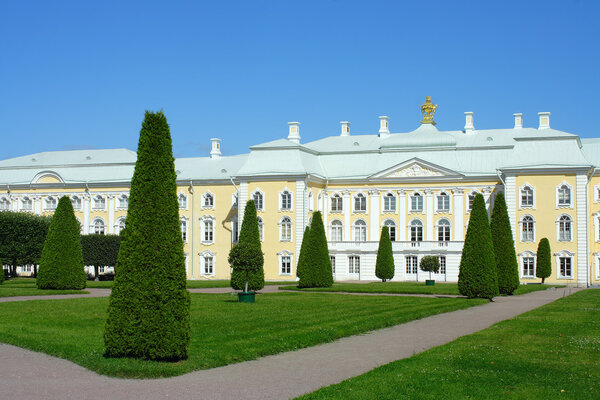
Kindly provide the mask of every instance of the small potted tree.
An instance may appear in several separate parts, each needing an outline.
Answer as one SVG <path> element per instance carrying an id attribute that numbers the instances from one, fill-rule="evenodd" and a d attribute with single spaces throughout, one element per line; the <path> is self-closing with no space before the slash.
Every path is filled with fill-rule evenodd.
<path id="1" fill-rule="evenodd" d="M 421 259 L 419 266 L 421 270 L 425 272 L 429 272 L 429 278 L 426 282 L 426 285 L 429 286 L 435 285 L 435 280 L 431 279 L 431 272 L 437 273 L 440 267 L 438 257 L 431 255 L 430 256 L 426 256 Z"/>

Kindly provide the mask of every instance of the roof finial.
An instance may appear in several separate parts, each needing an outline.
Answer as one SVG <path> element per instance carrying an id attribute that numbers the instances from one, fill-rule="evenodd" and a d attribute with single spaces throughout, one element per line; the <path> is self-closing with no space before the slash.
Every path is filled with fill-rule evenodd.
<path id="1" fill-rule="evenodd" d="M 435 125 L 437 124 L 433 121 L 433 117 L 436 111 L 437 107 L 437 105 L 432 104 L 430 96 L 426 96 L 426 100 L 424 104 L 421 105 L 421 111 L 424 117 L 422 121 L 421 120 L 421 124 L 428 124 Z"/>

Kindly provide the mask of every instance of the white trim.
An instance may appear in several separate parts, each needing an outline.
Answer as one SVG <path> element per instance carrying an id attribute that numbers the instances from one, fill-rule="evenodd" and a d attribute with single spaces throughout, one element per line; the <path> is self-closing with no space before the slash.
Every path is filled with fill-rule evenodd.
<path id="1" fill-rule="evenodd" d="M 40 180 L 46 177 L 51 177 L 56 179 L 61 183 L 65 183 L 61 176 L 57 173 L 53 171 L 50 171 L 46 170 L 48 171 L 42 171 L 35 175 L 31 182 L 33 184 L 38 184 Z"/>
<path id="2" fill-rule="evenodd" d="M 286 215 L 281 217 L 278 223 L 279 231 L 279 241 L 282 242 L 291 242 L 293 237 L 293 219 L 289 216 Z M 290 222 L 289 239 L 283 237 L 283 229 L 284 219 L 289 219 Z"/>
<path id="3" fill-rule="evenodd" d="M 472 206 L 471 208 L 470 206 L 470 201 L 469 199 L 471 195 L 482 194 L 482 195 L 484 194 L 480 191 L 476 189 L 474 189 L 467 193 L 467 194 L 465 197 L 465 209 L 467 214 L 470 214 Z"/>
<path id="4" fill-rule="evenodd" d="M 118 235 L 120 234 L 122 230 L 120 229 L 120 225 L 122 221 L 125 226 L 126 217 L 120 217 L 115 221 L 114 228 L 114 233 Z"/>
<path id="5" fill-rule="evenodd" d="M 433 233 L 434 241 L 440 242 L 439 237 L 439 232 L 440 222 L 443 221 L 447 221 L 449 225 L 447 225 L 450 233 L 450 236 L 449 241 L 453 241 L 452 230 L 452 222 L 450 218 L 443 216 L 445 217 L 442 217 L 437 219 L 433 229 L 434 229 L 434 235 Z"/>
<path id="6" fill-rule="evenodd" d="M 344 239 L 344 222 L 339 218 L 333 218 L 329 223 L 329 240 L 333 242 L 343 241 Z M 339 222 L 341 230 L 340 235 L 340 239 L 338 240 L 333 240 L 332 228 L 334 223 L 337 223 L 335 222 Z"/>
<path id="7" fill-rule="evenodd" d="M 261 216 L 257 216 L 257 221 L 259 233 L 259 240 L 262 242 L 264 242 L 264 220 Z M 262 230 L 261 228 L 262 226 Z"/>
<path id="8" fill-rule="evenodd" d="M 200 275 L 203 276 L 213 276 L 215 275 L 216 265 L 216 253 L 208 250 L 204 250 L 204 251 L 199 253 L 200 259 Z M 211 273 L 207 273 L 205 272 L 206 264 L 205 258 L 208 257 L 212 258 L 212 271 Z"/>
<path id="9" fill-rule="evenodd" d="M 369 225 L 367 221 L 365 219 L 361 218 L 357 218 L 352 224 L 352 241 L 355 242 L 362 242 L 362 240 L 357 240 L 356 234 L 356 230 L 357 224 L 359 221 L 364 223 L 365 235 L 365 241 L 369 241 Z"/>
<path id="10" fill-rule="evenodd" d="M 201 202 L 202 200 L 201 207 L 203 209 L 215 209 L 216 200 L 215 196 L 216 195 L 208 190 L 207 190 L 202 194 L 201 198 L 202 196 Z M 208 195 L 212 197 L 212 205 L 206 205 L 206 201 Z"/>
<path id="11" fill-rule="evenodd" d="M 293 212 L 293 206 L 294 202 L 293 195 L 293 191 L 285 187 L 279 192 L 278 193 L 278 208 L 279 212 Z M 282 208 L 283 204 L 283 199 L 282 197 L 284 193 L 285 192 L 289 193 L 290 199 L 290 207 L 288 208 Z"/>
<path id="12" fill-rule="evenodd" d="M 520 238 L 520 242 L 535 242 L 536 240 L 536 222 L 534 217 L 530 214 L 525 214 L 520 218 L 519 223 L 519 229 L 520 233 L 519 238 Z M 524 232 L 523 227 L 524 219 L 527 217 L 531 218 L 532 222 L 532 228 L 533 236 L 531 240 L 524 240 Z"/>
<path id="13" fill-rule="evenodd" d="M 595 203 L 599 203 L 600 201 L 600 183 L 593 187 L 593 202 Z"/>
<path id="14" fill-rule="evenodd" d="M 179 220 L 180 222 L 180 229 L 181 227 L 181 222 L 185 222 L 185 227 L 186 229 L 185 234 L 185 238 L 183 238 L 183 230 L 182 233 L 183 244 L 188 243 L 189 231 L 189 219 L 185 216 L 180 216 Z"/>
<path id="15" fill-rule="evenodd" d="M 571 242 L 573 241 L 573 237 L 574 223 L 573 219 L 569 214 L 563 213 L 564 214 L 560 214 L 555 222 L 556 226 L 556 241 L 559 242 Z M 569 218 L 570 222 L 570 239 L 568 240 L 561 240 L 560 237 L 560 221 L 563 216 L 565 216 Z"/>
<path id="16" fill-rule="evenodd" d="M 555 205 L 556 209 L 563 209 L 567 208 L 572 209 L 573 207 L 573 200 L 574 194 L 572 185 L 571 185 L 565 181 L 563 181 L 556 186 L 555 187 Z M 569 190 L 569 200 L 570 200 L 569 204 L 559 205 L 559 189 L 563 186 L 567 186 Z"/>
<path id="17" fill-rule="evenodd" d="M 410 194 L 408 199 L 409 203 L 409 207 L 408 208 L 409 214 L 413 214 L 414 213 L 419 214 L 423 214 L 425 210 L 425 197 L 423 193 L 420 192 L 422 191 L 415 190 Z M 419 209 L 413 209 L 413 198 L 417 196 L 421 199 L 421 208 Z"/>
<path id="18" fill-rule="evenodd" d="M 596 252 L 591 255 L 594 257 L 595 274 L 594 273 L 595 277 L 596 280 L 600 280 L 600 252 Z"/>
<path id="19" fill-rule="evenodd" d="M 123 193 L 119 195 L 118 195 L 115 200 L 116 200 L 116 210 L 127 210 L 128 208 L 130 197 L 128 193 Z M 128 206 L 124 206 L 126 207 L 121 206 L 121 200 L 125 198 Z"/>
<path id="20" fill-rule="evenodd" d="M 364 191 L 360 191 L 351 196 L 352 210 L 353 213 L 361 214 L 365 214 L 368 212 L 369 206 L 369 198 L 368 193 L 362 192 Z M 364 210 L 357 210 L 355 206 L 356 206 L 356 199 L 359 195 L 363 197 L 365 200 L 365 206 Z"/>
<path id="21" fill-rule="evenodd" d="M 103 226 L 104 233 L 100 233 L 106 235 L 107 233 L 108 227 L 103 218 L 99 217 L 95 217 L 91 222 L 90 225 L 91 233 L 96 233 L 95 226 L 96 228 L 96 222 L 99 221 L 102 223 L 102 228 Z"/>
<path id="22" fill-rule="evenodd" d="M 188 210 L 188 195 L 182 191 L 179 191 L 177 195 L 178 204 L 178 208 L 184 210 Z M 182 208 L 181 202 L 181 198 L 184 198 L 185 203 L 183 207 Z"/>
<path id="23" fill-rule="evenodd" d="M 204 245 L 211 245 L 215 243 L 216 229 L 216 223 L 215 225 L 216 219 L 211 215 L 205 215 L 199 218 L 201 222 L 200 226 L 201 242 Z M 206 223 L 208 223 L 209 222 L 213 223 L 212 224 L 212 240 L 207 240 L 205 239 L 206 231 Z"/>
<path id="24" fill-rule="evenodd" d="M 8 206 L 5 208 L 0 208 L 0 211 L 10 211 L 12 207 L 12 203 L 8 196 L 4 196 L 0 197 L 0 204 L 4 204 Z"/>
<path id="25" fill-rule="evenodd" d="M 574 269 L 576 268 L 574 260 L 575 258 L 575 253 L 572 253 L 567 250 L 562 250 L 562 251 L 555 253 L 554 254 L 556 262 L 556 275 L 557 279 L 573 279 L 574 277 Z M 560 258 L 570 258 L 571 260 L 571 275 L 567 276 L 561 276 L 560 271 Z"/>
<path id="26" fill-rule="evenodd" d="M 383 192 L 383 194 L 381 197 L 381 214 L 397 214 L 398 212 L 398 199 L 394 192 L 390 190 Z M 390 194 L 394 202 L 394 208 L 390 210 L 386 210 L 385 207 L 385 202 L 386 198 L 390 198 Z"/>
<path id="27" fill-rule="evenodd" d="M 519 273 L 520 279 L 536 279 L 537 263 L 537 254 L 529 250 L 526 250 L 518 254 L 519 260 Z M 533 258 L 533 275 L 529 276 L 530 275 L 524 275 L 524 258 Z"/>
<path id="28" fill-rule="evenodd" d="M 452 198 L 451 191 L 449 190 L 441 190 L 435 194 L 434 195 L 434 213 L 443 213 L 452 214 Z M 443 193 L 444 193 L 448 200 L 448 208 L 447 210 L 439 209 L 438 196 L 439 198 L 442 194 Z"/>
<path id="29" fill-rule="evenodd" d="M 525 182 L 519 189 L 518 195 L 519 209 L 520 210 L 526 209 L 529 210 L 535 210 L 536 208 L 536 190 L 534 186 L 527 182 Z M 526 187 L 530 188 L 532 191 L 532 196 L 533 198 L 532 205 L 523 205 L 522 200 L 522 192 Z"/>
<path id="30" fill-rule="evenodd" d="M 92 211 L 105 211 L 107 210 L 107 206 L 108 200 L 106 195 L 98 194 L 93 194 L 93 195 L 91 199 L 92 201 L 92 208 L 91 206 Z M 97 204 L 100 199 L 101 204 L 99 207 Z"/>
<path id="31" fill-rule="evenodd" d="M 308 213 L 309 212 L 313 212 L 314 210 L 314 195 L 312 191 L 313 190 L 309 190 L 307 196 Z"/>
<path id="32" fill-rule="evenodd" d="M 259 212 L 264 212 L 266 209 L 266 197 L 264 192 L 260 188 L 256 188 L 256 189 L 249 193 L 248 200 L 255 200 L 255 196 L 258 192 L 262 197 L 262 204 L 260 208 L 258 206 L 255 201 L 256 211 Z"/>
<path id="33" fill-rule="evenodd" d="M 292 276 L 294 271 L 293 253 L 292 253 L 287 250 L 284 250 L 278 253 L 277 252 L 278 260 L 278 271 L 280 276 Z M 282 265 L 283 257 L 289 257 L 290 259 L 290 263 L 289 268 L 290 266 L 290 271 L 291 272 L 287 273 L 282 272 Z"/>
<path id="34" fill-rule="evenodd" d="M 345 208 L 344 203 L 344 195 L 341 193 L 337 192 L 333 192 L 329 198 L 329 206 L 328 213 L 331 214 L 340 214 L 344 213 Z M 333 204 L 333 203 L 332 199 L 335 197 L 341 199 L 341 203 L 342 205 L 341 210 L 335 210 L 335 211 L 331 208 Z M 321 195 L 321 193 L 318 194 Z"/>

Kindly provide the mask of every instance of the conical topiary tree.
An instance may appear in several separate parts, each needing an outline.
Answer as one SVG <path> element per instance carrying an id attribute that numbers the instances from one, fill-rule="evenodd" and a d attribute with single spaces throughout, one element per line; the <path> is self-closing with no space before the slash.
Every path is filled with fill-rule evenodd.
<path id="1" fill-rule="evenodd" d="M 262 289 L 264 286 L 264 273 L 263 268 L 264 260 L 260 242 L 256 209 L 255 204 L 253 200 L 249 200 L 246 204 L 243 220 L 240 232 L 238 244 L 232 248 L 229 254 L 229 263 L 233 269 L 231 285 L 234 289 L 246 292 Z M 240 288 L 240 279 L 243 285 Z"/>
<path id="2" fill-rule="evenodd" d="M 382 228 L 376 260 L 375 275 L 384 282 L 393 278 L 395 272 L 395 268 L 393 256 L 392 245 L 389 234 L 389 229 L 387 226 L 383 226 Z"/>
<path id="3" fill-rule="evenodd" d="M 86 285 L 86 281 L 80 237 L 79 225 L 74 213 L 71 201 L 67 196 L 62 196 L 59 201 L 51 221 L 41 254 L 39 271 L 36 280 L 37 288 L 42 289 L 83 289 Z"/>
<path id="4" fill-rule="evenodd" d="M 300 253 L 298 257 L 298 261 L 296 273 L 296 277 L 300 278 L 303 269 L 306 265 L 306 258 L 308 250 L 307 251 L 308 243 L 308 239 L 310 231 L 310 227 L 306 225 L 300 249 Z"/>
<path id="5" fill-rule="evenodd" d="M 135 169 L 131 184 L 126 233 L 122 236 L 115 273 L 115 280 L 109 302 L 108 315 L 104 336 L 107 357 L 130 357 L 154 360 L 176 360 L 186 358 L 190 335 L 190 298 L 186 288 L 185 258 L 180 227 L 176 179 L 170 131 L 165 115 L 161 112 L 146 112 L 140 133 Z"/>
<path id="6" fill-rule="evenodd" d="M 484 199 L 481 194 L 477 194 L 474 199 L 460 264 L 458 287 L 461 294 L 470 298 L 478 297 L 491 299 L 498 295 L 498 286 L 496 274 L 496 269 L 492 238 Z"/>
<path id="7" fill-rule="evenodd" d="M 302 268 L 298 287 L 331 287 L 333 284 L 333 277 L 330 258 L 328 251 L 327 242 L 321 214 L 318 210 L 313 215 L 307 242 L 305 264 Z"/>
<path id="8" fill-rule="evenodd" d="M 547 238 L 542 238 L 538 245 L 536 259 L 536 277 L 541 278 L 542 280 L 542 285 L 545 281 L 545 278 L 549 278 L 552 272 L 551 259 L 551 250 L 549 242 Z"/>
<path id="9" fill-rule="evenodd" d="M 499 293 L 502 294 L 512 295 L 520 284 L 518 266 L 514 242 L 504 194 L 500 192 L 495 197 L 491 221 L 491 228 L 497 274 Z"/>

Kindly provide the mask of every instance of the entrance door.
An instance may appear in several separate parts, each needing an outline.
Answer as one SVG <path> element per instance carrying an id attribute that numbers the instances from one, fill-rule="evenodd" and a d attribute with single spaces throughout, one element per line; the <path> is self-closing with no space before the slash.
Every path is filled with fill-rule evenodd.
<path id="1" fill-rule="evenodd" d="M 418 257 L 416 256 L 406 256 L 405 258 L 406 268 L 406 272 L 405 276 L 406 280 L 412 280 L 417 281 L 418 279 Z"/>
<path id="2" fill-rule="evenodd" d="M 348 271 L 348 279 L 351 280 L 360 280 L 360 257 L 358 256 L 349 256 L 348 259 L 349 270 Z"/>

